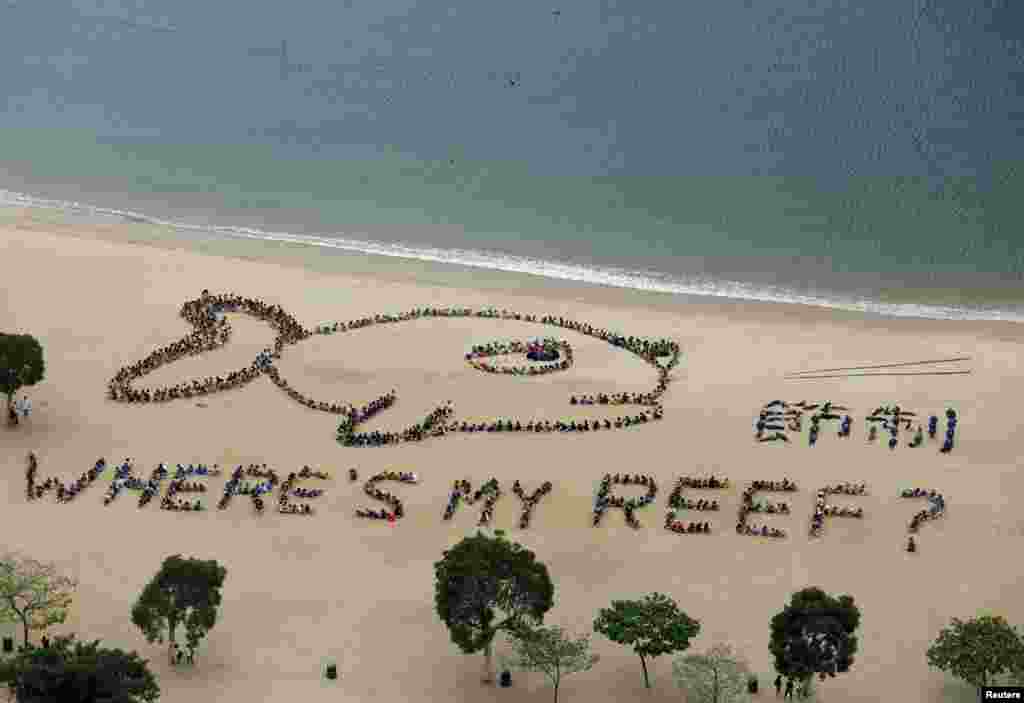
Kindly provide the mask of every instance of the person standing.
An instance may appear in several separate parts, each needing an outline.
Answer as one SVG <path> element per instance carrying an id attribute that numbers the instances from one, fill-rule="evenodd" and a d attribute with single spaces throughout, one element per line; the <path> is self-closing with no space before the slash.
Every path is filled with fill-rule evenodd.
<path id="1" fill-rule="evenodd" d="M 781 695 L 782 685 L 782 678 L 781 674 L 778 674 L 774 682 L 774 685 L 776 692 L 777 697 Z"/>
<path id="2" fill-rule="evenodd" d="M 793 679 L 787 679 L 786 687 L 785 692 L 784 698 L 793 698 L 794 688 L 794 683 Z"/>
<path id="3" fill-rule="evenodd" d="M 15 403 L 15 420 L 17 415 L 27 419 L 31 412 L 32 407 L 31 403 L 26 394 L 23 398 Z"/>

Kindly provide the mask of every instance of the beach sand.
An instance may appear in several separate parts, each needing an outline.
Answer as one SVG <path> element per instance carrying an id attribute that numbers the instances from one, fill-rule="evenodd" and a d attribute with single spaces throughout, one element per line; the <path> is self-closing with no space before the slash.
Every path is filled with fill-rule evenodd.
<path id="1" fill-rule="evenodd" d="M 505 492 L 493 521 L 547 564 L 557 589 L 547 620 L 586 634 L 601 606 L 658 591 L 668 594 L 703 627 L 690 652 L 730 641 L 760 677 L 763 698 L 773 696 L 768 624 L 794 591 L 811 585 L 854 596 L 863 613 L 859 652 L 851 672 L 819 685 L 822 701 L 974 701 L 973 690 L 928 667 L 924 651 L 949 619 L 990 611 L 1024 623 L 1019 552 L 1024 526 L 1016 500 L 1024 485 L 1018 467 L 1023 329 L 1009 324 L 890 319 L 802 307 L 688 299 L 260 242 L 180 239 L 137 224 L 65 225 L 32 211 L 6 210 L 0 220 L 0 330 L 33 333 L 45 347 L 47 378 L 27 391 L 36 410 L 18 429 L 0 429 L 0 460 L 6 481 L 0 497 L 6 546 L 55 563 L 81 580 L 72 616 L 52 633 L 73 631 L 149 657 L 166 701 L 549 701 L 552 690 L 542 675 L 516 672 L 510 690 L 480 685 L 481 655 L 461 655 L 433 610 L 433 566 L 444 550 L 475 529 L 478 508 L 462 507 L 450 523 L 441 520 L 452 480 L 498 478 Z M 394 447 L 344 449 L 335 439 L 338 417 L 300 407 L 264 377 L 234 392 L 139 407 L 106 400 L 105 386 L 117 370 L 190 331 L 177 310 L 205 288 L 279 304 L 307 326 L 424 306 L 490 307 L 564 316 L 631 335 L 674 338 L 683 349 L 660 423 L 598 434 L 457 435 Z M 372 423 L 372 428 L 403 428 L 446 399 L 454 400 L 456 417 L 606 417 L 615 410 L 568 407 L 570 393 L 647 391 L 657 382 L 653 369 L 621 350 L 568 330 L 508 321 L 435 318 L 313 338 L 287 348 L 277 366 L 294 387 L 317 399 L 364 403 L 394 388 L 399 402 Z M 313 516 L 253 515 L 247 500 L 236 498 L 228 510 L 185 514 L 138 507 L 133 493 L 105 508 L 101 500 L 112 470 L 69 505 L 25 500 L 25 458 L 30 449 L 39 454 L 40 475 L 72 480 L 103 456 L 112 464 L 131 456 L 145 477 L 158 463 L 267 464 L 283 475 L 307 465 L 333 473 Z M 165 645 L 149 645 L 130 622 L 131 604 L 165 557 L 175 553 L 218 560 L 228 570 L 220 621 L 201 646 L 195 668 L 168 666 Z M 637 655 L 593 634 L 599 664 L 561 684 L 563 701 L 681 700 L 667 656 L 651 663 L 653 689 L 645 690 Z M 776 398 L 846 404 L 854 417 L 853 436 L 842 440 L 827 426 L 816 446 L 755 443 L 752 428 L 762 404 Z M 550 335 L 567 339 L 576 351 L 571 370 L 534 379 L 494 376 L 469 369 L 462 356 L 474 343 Z M 926 417 L 954 406 L 960 415 L 955 451 L 942 456 L 937 440 L 918 450 L 867 444 L 864 417 L 878 406 L 897 403 Z M 233 314 L 234 336 L 225 348 L 162 368 L 137 385 L 150 387 L 245 367 L 273 338 L 267 324 Z M 764 519 L 790 532 L 783 541 L 739 536 L 733 531 L 742 486 L 752 480 L 789 477 L 801 487 L 789 499 L 793 515 Z M 718 514 L 681 513 L 680 519 L 712 519 L 711 536 L 673 535 L 661 526 L 676 477 L 711 473 L 731 479 Z M 659 481 L 656 503 L 638 512 L 642 530 L 629 529 L 620 511 L 609 511 L 599 528 L 590 527 L 592 500 L 604 472 L 648 472 Z M 969 356 L 972 375 L 783 380 L 787 371 Z M 402 497 L 408 515 L 396 524 L 354 518 L 356 507 L 380 508 L 343 474 L 354 466 L 363 478 L 385 469 L 415 471 L 421 484 L 380 486 Z M 832 519 L 819 541 L 806 536 L 816 488 L 841 481 L 868 482 L 869 496 L 834 501 L 864 507 L 865 520 Z M 897 498 L 900 488 L 937 488 L 947 500 L 947 515 L 921 528 L 917 555 L 904 552 L 909 518 L 927 503 Z M 547 479 L 555 484 L 525 531 L 517 528 L 519 505 L 510 487 L 517 478 L 529 493 Z M 338 662 L 340 680 L 326 683 L 320 669 L 330 658 Z M 212 477 L 205 502 L 213 506 L 226 479 Z"/>

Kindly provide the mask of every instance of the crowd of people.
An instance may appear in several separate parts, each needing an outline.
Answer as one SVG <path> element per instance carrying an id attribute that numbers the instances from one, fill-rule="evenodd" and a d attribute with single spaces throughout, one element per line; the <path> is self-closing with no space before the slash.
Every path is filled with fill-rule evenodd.
<path id="1" fill-rule="evenodd" d="M 948 453 L 953 450 L 955 430 L 957 423 L 956 411 L 949 407 L 946 411 L 947 423 L 947 429 L 943 445 L 939 451 L 943 453 Z M 937 417 L 935 423 L 937 426 Z"/>
<path id="2" fill-rule="evenodd" d="M 888 444 L 890 449 L 895 449 L 898 443 L 898 437 L 901 424 L 905 430 L 910 430 L 913 424 L 916 413 L 904 410 L 897 406 L 891 407 L 883 406 L 878 408 L 867 418 L 869 422 L 881 423 L 882 428 L 890 433 Z M 955 430 L 957 423 L 956 411 L 951 408 L 947 408 L 945 415 L 947 419 L 947 428 L 945 439 L 939 453 L 948 453 L 952 451 L 954 444 Z M 919 424 L 916 429 L 913 440 L 907 444 L 910 448 L 917 448 L 924 444 L 924 428 Z M 933 414 L 928 421 L 928 435 L 930 439 L 935 439 L 939 418 Z M 877 436 L 876 425 L 872 425 L 872 431 L 869 435 L 869 441 L 873 441 Z"/>
<path id="3" fill-rule="evenodd" d="M 822 420 L 840 420 L 839 437 L 850 437 L 852 419 L 849 415 L 841 416 L 834 411 L 845 411 L 849 409 L 830 401 L 820 404 L 812 404 L 805 401 L 790 403 L 779 400 L 773 400 L 763 406 L 755 427 L 756 431 L 755 438 L 758 442 L 781 441 L 790 442 L 785 431 L 801 432 L 803 427 L 803 414 L 812 411 L 810 428 L 808 437 L 810 446 L 815 446 L 820 433 Z"/>
<path id="4" fill-rule="evenodd" d="M 225 484 L 222 496 L 216 507 L 220 510 L 226 509 L 234 495 L 250 495 L 257 514 L 262 514 L 265 506 L 261 497 L 262 493 L 269 493 L 279 482 L 279 477 L 273 469 L 267 468 L 266 464 L 259 465 L 251 464 L 246 467 L 238 466 L 232 473 L 229 479 Z M 247 479 L 263 479 L 254 486 Z"/>
<path id="5" fill-rule="evenodd" d="M 711 534 L 710 522 L 695 522 L 685 523 L 676 519 L 676 512 L 671 510 L 666 513 L 665 524 L 665 528 L 677 534 Z"/>
<path id="6" fill-rule="evenodd" d="M 338 429 L 338 440 L 345 446 L 382 446 L 423 440 L 456 432 L 474 433 L 479 432 L 525 432 L 540 433 L 563 432 L 580 432 L 619 429 L 662 419 L 664 411 L 660 405 L 636 414 L 601 420 L 596 419 L 545 421 L 501 419 L 477 422 L 457 421 L 452 420 L 454 409 L 450 401 L 434 409 L 423 421 L 403 430 L 394 432 L 376 431 L 355 433 L 351 422 L 342 423 Z"/>
<path id="7" fill-rule="evenodd" d="M 670 340 L 649 340 L 619 335 L 581 323 L 549 316 L 541 317 L 494 310 L 477 311 L 462 309 L 419 309 L 399 315 L 382 315 L 360 320 L 357 325 L 340 323 L 320 328 L 332 331 L 358 329 L 369 325 L 432 317 L 486 317 L 519 320 L 562 327 L 595 337 L 631 351 L 658 369 L 659 379 L 657 386 L 649 393 L 600 394 L 596 396 L 570 397 L 570 404 L 636 404 L 650 407 L 635 415 L 624 415 L 611 420 L 574 420 L 544 421 L 501 419 L 478 422 L 456 421 L 452 419 L 454 412 L 451 401 L 438 406 L 424 421 L 398 432 L 356 432 L 357 425 L 367 419 L 359 416 L 349 418 L 338 427 L 338 440 L 346 446 L 383 446 L 441 436 L 455 432 L 532 432 L 536 433 L 590 431 L 620 429 L 662 418 L 664 410 L 659 398 L 667 390 L 670 370 L 678 364 L 680 352 L 678 344 Z M 476 347 L 467 357 L 472 363 L 475 354 L 484 356 L 531 348 L 519 342 L 497 343 Z M 565 345 L 567 356 L 559 365 L 571 360 L 571 347 Z M 670 357 L 664 365 L 657 361 L 664 355 Z M 549 344 L 564 344 L 549 338 Z M 395 400 L 391 395 L 389 404 Z"/>
<path id="8" fill-rule="evenodd" d="M 914 488 L 902 490 L 900 495 L 904 498 L 927 498 L 929 503 L 929 507 L 920 511 L 913 516 L 908 526 L 909 532 L 916 533 L 919 529 L 920 525 L 926 521 L 936 519 L 945 513 L 945 505 L 944 496 L 933 489 Z"/>
<path id="9" fill-rule="evenodd" d="M 238 466 L 224 486 L 223 495 L 218 504 L 218 509 L 225 509 L 234 495 L 250 495 L 257 512 L 262 514 L 264 506 L 261 496 L 271 492 L 280 481 L 276 473 L 264 465 L 251 464 L 247 467 Z M 160 462 L 146 481 L 134 474 L 134 461 L 127 457 L 115 470 L 113 479 L 103 499 L 103 505 L 108 506 L 125 490 L 141 491 L 137 507 L 143 508 L 159 494 L 161 483 L 172 475 L 165 464 Z M 203 464 L 185 466 L 178 464 L 161 503 L 161 509 L 176 511 L 198 511 L 203 509 L 201 501 L 180 498 L 181 493 L 207 493 L 207 486 L 197 481 L 187 480 L 194 476 L 218 476 L 222 473 L 218 465 L 211 468 Z M 106 468 L 106 459 L 99 459 L 95 466 L 69 485 L 51 477 L 42 482 L 37 482 L 38 460 L 34 452 L 29 452 L 26 480 L 28 500 L 40 499 L 47 491 L 55 490 L 58 503 L 68 503 L 95 481 Z M 289 496 L 312 498 L 323 495 L 323 489 L 294 488 L 296 480 L 312 478 L 329 479 L 330 475 L 305 466 L 298 472 L 292 472 L 281 486 L 278 511 L 286 513 L 313 514 L 309 503 L 295 504 L 289 502 Z M 245 479 L 259 479 L 256 483 Z"/>
<path id="10" fill-rule="evenodd" d="M 469 308 L 417 308 L 407 312 L 398 314 L 380 314 L 347 322 L 338 322 L 318 326 L 314 332 L 326 334 L 364 328 L 376 324 L 394 323 L 425 318 L 449 318 L 472 317 L 511 320 L 554 326 L 575 331 L 601 340 L 629 351 L 661 369 L 658 396 L 667 388 L 668 372 L 679 362 L 680 350 L 678 343 L 667 339 L 652 340 L 623 335 L 565 318 L 548 315 L 540 316 L 490 308 L 475 311 Z M 658 362 L 659 357 L 669 357 L 664 364 Z"/>
<path id="11" fill-rule="evenodd" d="M 833 411 L 848 410 L 829 401 L 822 404 L 810 404 L 805 401 L 791 404 L 780 400 L 773 400 L 762 407 L 756 425 L 755 439 L 760 442 L 790 441 L 785 431 L 802 432 L 802 415 L 808 411 L 816 411 L 811 417 L 811 425 L 808 437 L 809 445 L 814 447 L 819 437 L 821 420 L 840 420 L 839 437 L 850 437 L 852 421 L 849 415 L 840 415 Z M 874 410 L 866 419 L 870 425 L 867 438 L 869 443 L 877 441 L 879 425 L 890 434 L 888 445 L 892 451 L 897 447 L 900 428 L 909 431 L 913 426 L 917 413 L 895 406 L 882 406 Z M 946 437 L 940 452 L 945 453 L 952 451 L 957 420 L 955 411 L 951 408 L 946 410 L 947 424 Z M 913 438 L 907 445 L 913 449 L 924 445 L 924 429 L 919 423 Z M 928 424 L 928 435 L 934 440 L 937 430 L 938 417 L 930 416 Z"/>
<path id="12" fill-rule="evenodd" d="M 676 519 L 677 510 L 718 511 L 719 505 L 717 500 L 699 499 L 695 501 L 682 496 L 683 488 L 708 489 L 721 489 L 728 488 L 730 481 L 726 478 L 720 479 L 712 475 L 706 478 L 683 476 L 678 479 L 668 500 L 669 508 L 666 514 L 665 528 L 678 534 L 711 534 L 711 526 L 709 522 L 695 522 L 685 523 Z"/>
<path id="13" fill-rule="evenodd" d="M 159 491 L 160 483 L 170 474 L 163 463 L 157 465 L 148 480 L 143 480 L 134 474 L 134 461 L 130 458 L 126 458 L 122 464 L 115 467 L 115 473 L 114 478 L 104 498 L 104 505 L 108 506 L 125 490 L 136 490 L 141 492 L 138 501 L 138 508 L 145 507 Z"/>
<path id="14" fill-rule="evenodd" d="M 494 476 L 474 492 L 469 480 L 455 480 L 443 516 L 443 520 L 451 520 L 461 500 L 471 506 L 482 499 L 484 503 L 478 525 L 483 526 L 488 525 L 493 518 L 494 506 L 502 494 L 498 480 Z"/>
<path id="15" fill-rule="evenodd" d="M 834 406 L 831 401 L 827 401 L 820 409 L 820 412 L 816 412 L 811 415 L 811 421 L 808 438 L 809 442 L 809 446 L 815 446 L 821 429 L 820 420 L 840 420 L 840 427 L 837 434 L 841 438 L 846 438 L 850 436 L 851 424 L 852 420 L 848 414 L 841 417 L 836 413 L 831 410 L 846 410 L 846 408 L 839 406 Z M 797 424 L 800 424 L 798 415 Z"/>
<path id="16" fill-rule="evenodd" d="M 656 481 L 652 476 L 637 474 L 609 474 L 603 477 L 596 497 L 593 515 L 593 527 L 598 526 L 605 511 L 610 507 L 616 507 L 623 508 L 627 524 L 635 529 L 642 527 L 634 514 L 635 510 L 654 502 L 657 491 Z M 616 484 L 629 485 L 641 485 L 647 487 L 647 494 L 636 498 L 627 498 L 611 495 L 611 487 Z"/>
<path id="17" fill-rule="evenodd" d="M 264 512 L 263 495 L 272 492 L 280 483 L 279 512 L 310 515 L 314 512 L 308 503 L 292 504 L 288 497 L 313 498 L 323 495 L 324 490 L 295 487 L 297 480 L 312 478 L 328 480 L 330 475 L 305 466 L 298 472 L 291 472 L 283 483 L 274 470 L 262 464 L 236 467 L 225 485 L 218 509 L 225 509 L 234 495 L 250 495 L 257 513 Z M 593 526 L 597 526 L 608 507 L 623 508 L 628 526 L 640 528 L 634 510 L 654 502 L 658 487 L 652 475 L 609 473 L 602 478 L 593 513 Z M 670 496 L 664 528 L 679 534 L 711 534 L 711 523 L 702 521 L 686 523 L 676 520 L 677 510 L 718 511 L 718 500 L 684 498 L 683 488 L 720 489 L 729 488 L 730 480 L 712 475 L 706 478 L 680 476 Z M 753 496 L 758 492 L 795 492 L 797 485 L 788 479 L 779 481 L 755 480 L 743 491 L 736 530 L 738 534 L 782 538 L 786 532 L 766 525 L 750 525 L 748 519 L 752 513 L 790 514 L 789 504 L 782 502 L 756 502 Z M 28 500 L 35 500 L 54 489 L 58 503 L 67 503 L 95 481 L 108 465 L 103 457 L 69 486 L 51 477 L 37 483 L 38 460 L 34 452 L 29 452 L 26 475 Z M 204 509 L 200 501 L 178 498 L 183 493 L 206 493 L 207 486 L 189 477 L 221 475 L 219 466 L 178 464 L 160 508 L 175 511 L 198 511 Z M 133 459 L 127 458 L 115 468 L 115 475 L 103 502 L 107 506 L 125 489 L 141 491 L 139 507 L 143 507 L 159 493 L 160 484 L 171 475 L 167 466 L 159 463 L 147 481 L 135 476 Z M 842 482 L 817 490 L 810 530 L 810 537 L 820 536 L 826 516 L 863 518 L 863 507 L 836 506 L 827 502 L 829 495 L 863 496 L 867 494 L 866 483 Z M 478 525 L 483 526 L 492 522 L 495 503 L 502 495 L 498 480 L 492 477 L 474 492 L 468 480 L 455 480 L 444 515 L 450 521 L 461 500 L 471 505 L 484 500 Z M 363 488 L 367 495 L 388 504 L 391 510 L 356 509 L 356 516 L 394 521 L 404 516 L 404 507 L 398 497 L 377 488 L 377 483 L 387 480 L 412 484 L 419 483 L 415 472 L 385 471 L 371 477 Z M 927 498 L 930 506 L 915 514 L 909 525 L 908 552 L 917 551 L 913 536 L 923 522 L 937 518 L 945 513 L 945 498 L 933 489 L 911 488 L 900 491 L 902 498 Z M 529 496 L 517 479 L 512 488 L 523 504 L 519 527 L 526 530 L 534 507 L 552 490 L 552 482 L 546 481 Z M 629 498 L 612 495 L 612 486 L 617 484 L 646 486 L 646 495 Z M 357 480 L 359 473 L 353 468 L 348 471 L 351 482 Z"/>
<path id="18" fill-rule="evenodd" d="M 619 429 L 663 418 L 660 398 L 668 388 L 670 371 L 680 362 L 679 343 L 666 339 L 651 340 L 620 334 L 561 317 L 524 314 L 490 308 L 476 311 L 466 308 L 418 308 L 401 314 L 379 314 L 350 321 L 317 326 L 315 330 L 308 330 L 279 306 L 232 294 L 212 295 L 205 289 L 199 299 L 185 302 L 179 313 L 194 326 L 194 332 L 184 339 L 157 350 L 139 362 L 122 368 L 108 384 L 109 398 L 126 402 L 158 402 L 207 394 L 241 386 L 266 373 L 291 398 L 312 409 L 346 416 L 338 429 L 338 439 L 347 446 L 379 446 L 421 440 L 454 432 L 498 432 L 503 431 L 564 432 Z M 394 391 L 360 408 L 350 403 L 315 401 L 291 387 L 273 363 L 285 347 L 316 334 L 330 334 L 360 329 L 370 326 L 433 317 L 475 317 L 522 321 L 573 330 L 629 351 L 656 368 L 660 380 L 650 393 L 608 394 L 570 398 L 572 404 L 636 404 L 650 407 L 635 415 L 624 415 L 612 420 L 527 421 L 500 419 L 475 423 L 453 421 L 451 401 L 438 406 L 425 420 L 400 432 L 357 432 L 358 425 L 395 403 Z M 159 389 L 133 389 L 132 382 L 165 364 L 223 346 L 230 339 L 231 327 L 223 312 L 243 312 L 269 322 L 277 332 L 273 346 L 260 353 L 250 366 L 223 376 L 213 376 Z M 475 348 L 466 358 L 484 370 L 529 375 L 567 368 L 572 362 L 572 347 L 565 342 L 547 338 L 534 343 L 494 343 Z M 565 358 L 547 366 L 528 366 L 517 369 L 492 367 L 476 358 L 510 351 L 523 351 L 540 359 L 550 358 L 554 352 L 565 352 Z"/>
<path id="19" fill-rule="evenodd" d="M 269 305 L 262 301 L 232 294 L 212 296 L 204 289 L 201 298 L 183 303 L 180 313 L 195 329 L 190 335 L 165 347 L 157 349 L 139 362 L 120 369 L 108 385 L 108 395 L 112 400 L 136 403 L 162 402 L 184 397 L 189 398 L 235 388 L 250 382 L 272 367 L 271 359 L 278 358 L 285 345 L 296 343 L 313 335 L 278 305 Z M 162 366 L 182 358 L 218 348 L 226 344 L 230 337 L 231 327 L 222 311 L 243 312 L 270 323 L 277 331 L 273 347 L 264 350 L 250 366 L 223 376 L 213 376 L 158 389 L 134 389 L 131 383 Z"/>
<path id="20" fill-rule="evenodd" d="M 114 479 L 103 497 L 103 506 L 108 506 L 126 489 L 141 491 L 138 500 L 138 508 L 144 508 L 160 488 L 160 483 L 166 475 L 162 464 L 157 466 L 149 480 L 145 481 L 134 475 L 135 466 L 130 457 L 125 459 L 121 466 L 114 468 Z"/>
<path id="21" fill-rule="evenodd" d="M 860 496 L 867 495 L 867 487 L 865 482 L 858 484 L 847 482 L 837 484 L 824 487 L 825 493 L 852 496 Z"/>
<path id="22" fill-rule="evenodd" d="M 570 396 L 570 405 L 623 405 L 627 404 L 642 405 L 658 405 L 656 396 L 653 396 L 649 393 L 624 393 L 609 394 L 601 393 L 590 395 Z"/>
<path id="23" fill-rule="evenodd" d="M 443 520 L 448 520 L 452 519 L 460 501 L 463 497 L 468 496 L 472 493 L 472 485 L 468 480 L 462 479 L 456 479 L 453 484 L 443 516 Z"/>
<path id="24" fill-rule="evenodd" d="M 344 425 L 354 425 L 368 420 L 378 413 L 390 407 L 394 403 L 397 396 L 394 390 L 360 407 L 350 403 L 345 403 L 317 401 L 303 394 L 291 386 L 281 375 L 276 366 L 271 365 L 266 369 L 266 373 L 272 382 L 276 385 L 295 401 L 311 409 L 345 416 Z"/>
<path id="25" fill-rule="evenodd" d="M 197 492 L 205 492 L 206 487 L 200 483 L 187 482 L 183 479 L 176 478 L 171 480 L 167 492 L 161 502 L 161 508 L 166 510 L 177 511 L 200 511 L 205 509 L 198 498 L 191 503 L 187 500 L 174 498 L 180 493 Z"/>
<path id="26" fill-rule="evenodd" d="M 895 450 L 898 445 L 901 426 L 905 431 L 910 431 L 917 416 L 916 412 L 903 409 L 898 405 L 893 406 L 881 406 L 877 408 L 867 417 L 867 422 L 872 423 L 868 438 L 869 443 L 875 441 L 878 435 L 877 428 L 879 426 L 890 435 L 887 443 L 890 450 Z M 914 439 L 907 444 L 911 448 L 919 448 L 924 442 L 924 432 L 922 427 L 918 424 Z"/>
<path id="27" fill-rule="evenodd" d="M 669 502 L 676 508 L 682 510 L 709 511 L 719 511 L 719 504 L 717 500 L 710 500 L 702 498 L 696 500 L 680 497 L 675 503 Z"/>
<path id="28" fill-rule="evenodd" d="M 41 482 L 37 482 L 38 474 L 38 459 L 34 452 L 29 452 L 26 474 L 26 496 L 29 501 L 41 499 L 48 491 L 55 490 L 57 503 L 68 503 L 93 483 L 104 470 L 106 466 L 106 460 L 101 458 L 95 463 L 94 467 L 85 472 L 77 479 L 67 486 L 56 478 L 50 477 Z"/>
<path id="29" fill-rule="evenodd" d="M 188 481 L 188 477 L 197 476 L 207 477 L 222 475 L 218 464 L 211 468 L 203 464 L 196 466 L 190 464 L 186 467 L 178 463 L 167 494 L 172 497 L 177 493 L 204 493 L 208 490 L 205 484 L 195 481 Z"/>
<path id="30" fill-rule="evenodd" d="M 289 501 L 289 496 L 300 495 L 297 491 L 301 491 L 301 497 L 311 498 L 320 496 L 325 492 L 321 489 L 296 489 L 295 485 L 296 481 L 312 478 L 323 480 L 330 480 L 330 474 L 313 469 L 306 464 L 299 472 L 291 472 L 281 485 L 279 498 L 278 511 L 282 513 L 311 515 L 315 512 L 309 503 L 293 503 Z"/>
<path id="31" fill-rule="evenodd" d="M 357 517 L 376 519 L 385 519 L 393 523 L 404 516 L 404 508 L 402 502 L 397 496 L 379 489 L 376 484 L 385 480 L 411 484 L 419 483 L 415 473 L 409 472 L 401 472 L 389 470 L 374 475 L 364 484 L 364 493 L 373 498 L 388 504 L 392 510 L 357 509 L 355 513 Z"/>
<path id="32" fill-rule="evenodd" d="M 342 423 L 338 429 L 338 441 L 345 446 L 381 446 L 414 441 L 420 441 L 430 436 L 436 436 L 443 433 L 445 429 L 444 422 L 451 418 L 454 411 L 451 400 L 430 412 L 425 419 L 399 432 L 375 431 L 360 433 L 353 431 L 357 423 L 350 421 Z"/>
<path id="33" fill-rule="evenodd" d="M 545 495 L 549 494 L 553 487 L 551 481 L 546 481 L 528 497 L 522 489 L 521 482 L 517 479 L 513 485 L 513 493 L 523 502 L 523 510 L 520 519 L 519 525 L 520 529 L 527 529 L 534 509 L 539 502 Z"/>
<path id="34" fill-rule="evenodd" d="M 573 365 L 573 351 L 570 344 L 553 338 L 546 338 L 528 343 L 517 341 L 507 342 L 493 342 L 486 345 L 474 346 L 471 352 L 466 354 L 466 359 L 470 366 L 484 372 L 528 376 L 542 375 L 565 370 Z M 539 365 L 497 366 L 481 359 L 513 353 L 526 354 L 529 361 L 543 361 L 550 360 L 554 363 Z"/>
<path id="35" fill-rule="evenodd" d="M 36 479 L 38 471 L 38 459 L 35 452 L 30 451 L 27 458 L 26 481 L 26 498 L 31 501 L 42 495 L 41 491 L 37 496 L 36 487 Z M 44 490 L 51 488 L 53 479 L 48 477 Z"/>
<path id="36" fill-rule="evenodd" d="M 125 490 L 141 491 L 137 507 L 143 508 L 159 493 L 160 485 L 170 474 L 165 464 L 161 463 L 153 471 L 149 479 L 144 480 L 134 474 L 134 460 L 127 458 L 119 465 L 115 466 L 114 477 L 104 496 L 103 503 L 107 507 Z M 37 483 L 38 461 L 34 453 L 29 453 L 28 487 L 27 493 L 30 500 L 39 499 L 48 491 L 55 490 L 58 503 L 70 502 L 101 475 L 107 466 L 105 459 L 99 459 L 91 469 L 69 485 L 65 485 L 55 478 L 47 478 L 43 483 Z M 194 475 L 207 476 L 221 475 L 218 468 L 211 469 L 203 465 L 185 467 L 178 463 L 176 472 L 161 506 L 166 509 L 200 510 L 199 502 L 174 501 L 175 494 L 190 492 L 206 492 L 206 486 L 197 482 L 186 481 L 187 477 Z"/>
<path id="37" fill-rule="evenodd" d="M 668 501 L 670 508 L 678 510 L 683 509 L 705 511 L 717 511 L 719 507 L 718 501 L 702 499 L 695 501 L 685 499 L 682 495 L 683 488 L 710 489 L 722 489 L 730 487 L 728 478 L 719 479 L 712 475 L 706 478 L 683 476 L 678 479 Z"/>
<path id="38" fill-rule="evenodd" d="M 324 493 L 324 489 L 310 489 L 299 487 L 292 490 L 291 495 L 296 497 L 305 498 L 314 498 L 322 496 Z"/>
<path id="39" fill-rule="evenodd" d="M 443 516 L 444 521 L 451 520 L 461 501 L 471 506 L 482 499 L 484 503 L 478 525 L 485 526 L 491 522 L 495 504 L 502 494 L 498 480 L 493 477 L 474 492 L 470 481 L 462 479 L 454 481 Z M 524 503 L 519 522 L 520 529 L 527 529 L 533 510 L 542 498 L 552 490 L 553 485 L 550 481 L 546 481 L 530 495 L 526 495 L 519 480 L 513 483 L 513 493 Z"/>
<path id="40" fill-rule="evenodd" d="M 8 398 L 7 413 L 8 411 L 8 423 L 12 426 L 17 426 L 20 422 L 19 417 L 28 419 L 32 411 L 32 403 L 26 394 L 20 399 L 12 404 Z"/>
<path id="41" fill-rule="evenodd" d="M 752 525 L 748 522 L 749 514 L 754 513 L 783 514 L 788 515 L 790 511 L 789 505 L 783 502 L 773 503 L 769 502 L 763 503 L 753 501 L 754 495 L 758 492 L 795 492 L 797 488 L 796 484 L 786 478 L 781 481 L 761 480 L 754 480 L 743 492 L 735 531 L 739 534 L 780 538 L 787 536 L 783 530 L 765 525 Z"/>
<path id="42" fill-rule="evenodd" d="M 825 517 L 835 516 L 861 518 L 863 517 L 863 507 L 838 506 L 827 503 L 827 495 L 842 495 L 859 496 L 866 495 L 866 484 L 852 484 L 848 482 L 827 486 L 816 493 L 815 507 L 812 516 L 809 534 L 812 538 L 820 535 L 823 529 Z"/>

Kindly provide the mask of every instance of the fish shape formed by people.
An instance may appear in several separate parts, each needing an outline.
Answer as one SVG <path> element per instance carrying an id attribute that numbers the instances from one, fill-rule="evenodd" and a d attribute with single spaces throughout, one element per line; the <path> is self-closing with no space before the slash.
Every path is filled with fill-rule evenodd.
<path id="1" fill-rule="evenodd" d="M 653 340 L 609 332 L 589 324 L 548 315 L 540 316 L 493 309 L 447 308 L 417 308 L 401 314 L 384 314 L 308 329 L 280 306 L 232 294 L 212 295 L 205 289 L 200 298 L 184 302 L 179 313 L 195 328 L 191 334 L 118 371 L 108 384 L 108 397 L 116 402 L 161 402 L 207 395 L 243 386 L 265 374 L 290 397 L 309 408 L 342 416 L 337 439 L 346 446 L 381 446 L 442 436 L 456 432 L 568 432 L 619 429 L 663 418 L 661 399 L 671 381 L 670 371 L 680 362 L 680 345 L 669 339 Z M 648 393 L 597 393 L 597 399 L 580 400 L 578 404 L 637 405 L 646 408 L 638 414 L 621 416 L 614 420 L 530 421 L 525 423 L 504 418 L 474 423 L 456 420 L 451 402 L 439 405 L 420 422 L 399 432 L 358 432 L 359 426 L 395 403 L 398 394 L 394 390 L 358 407 L 351 403 L 331 403 L 310 399 L 291 387 L 273 364 L 287 347 L 319 334 L 349 332 L 378 324 L 394 323 L 426 318 L 473 317 L 520 321 L 567 329 L 596 338 L 632 353 L 658 370 L 658 384 Z M 250 365 L 215 379 L 195 380 L 169 388 L 136 390 L 131 383 L 163 366 L 228 344 L 232 329 L 223 312 L 244 313 L 270 323 L 276 332 L 273 347 L 260 353 Z M 528 342 L 514 341 L 477 346 L 464 356 L 471 367 L 483 372 L 533 376 L 569 369 L 573 362 L 573 349 L 566 341 L 548 337 L 541 341 Z M 499 367 L 483 360 L 487 357 L 521 352 L 549 363 Z M 571 405 L 578 405 L 575 395 L 570 399 Z"/>

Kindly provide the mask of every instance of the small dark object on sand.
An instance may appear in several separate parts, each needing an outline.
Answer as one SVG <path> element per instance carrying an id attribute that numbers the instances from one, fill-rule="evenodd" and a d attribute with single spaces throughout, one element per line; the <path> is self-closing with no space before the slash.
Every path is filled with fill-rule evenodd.
<path id="1" fill-rule="evenodd" d="M 552 348 L 532 350 L 527 353 L 527 357 L 530 361 L 541 362 L 550 362 L 558 360 L 560 356 L 559 350 Z"/>

